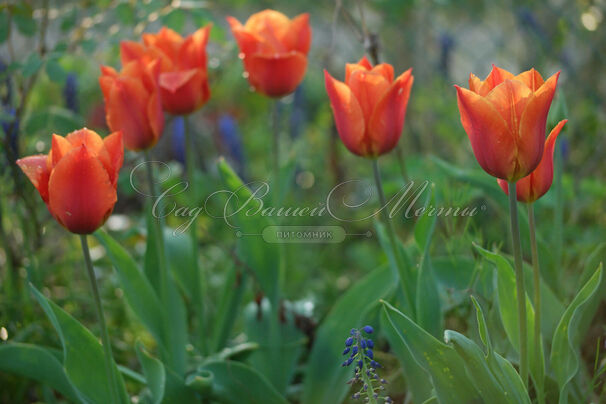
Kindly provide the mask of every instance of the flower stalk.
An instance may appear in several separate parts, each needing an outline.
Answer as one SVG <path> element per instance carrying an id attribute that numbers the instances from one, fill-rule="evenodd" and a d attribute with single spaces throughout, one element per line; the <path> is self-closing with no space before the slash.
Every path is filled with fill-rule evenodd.
<path id="1" fill-rule="evenodd" d="M 542 340 L 541 331 L 541 303 L 540 280 L 540 268 L 537 248 L 534 211 L 534 207 L 533 203 L 527 203 L 528 212 L 530 239 L 533 273 L 534 301 L 534 350 L 534 359 L 535 363 L 540 364 L 541 356 L 541 344 Z M 538 397 L 543 397 L 543 379 L 537 382 Z"/>
<path id="2" fill-rule="evenodd" d="M 116 390 L 116 383 L 115 374 L 112 369 L 114 362 L 109 336 L 106 324 L 100 297 L 92 263 L 87 239 L 87 235 L 80 235 L 81 245 L 85 261 L 89 283 L 92 291 L 94 300 L 97 317 L 101 328 L 101 337 L 105 360 L 105 366 L 107 381 L 110 388 L 110 395 L 114 403 L 118 403 L 118 394 Z"/>
<path id="3" fill-rule="evenodd" d="M 523 273 L 523 266 L 520 235 L 519 228 L 517 206 L 516 182 L 509 182 L 509 203 L 511 230 L 514 256 L 516 285 L 519 327 L 519 343 L 520 365 L 519 369 L 521 378 L 525 386 L 527 386 L 528 372 L 527 335 L 527 328 L 526 299 L 525 285 Z"/>

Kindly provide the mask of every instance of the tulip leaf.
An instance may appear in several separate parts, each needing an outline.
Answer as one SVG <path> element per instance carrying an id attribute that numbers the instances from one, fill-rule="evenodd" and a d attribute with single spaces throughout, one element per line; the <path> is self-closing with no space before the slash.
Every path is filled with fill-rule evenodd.
<path id="1" fill-rule="evenodd" d="M 252 193 L 228 164 L 223 159 L 218 162 L 218 168 L 226 187 L 232 195 L 229 208 L 237 210 L 248 202 L 245 209 L 229 218 L 238 228 L 233 230 L 238 239 L 238 255 L 254 273 L 265 294 L 269 297 L 271 301 L 275 301 L 278 291 L 279 268 L 280 264 L 279 244 L 266 243 L 260 235 L 265 227 L 271 224 L 260 212 L 263 206 L 263 201 Z"/>
<path id="2" fill-rule="evenodd" d="M 386 338 L 389 343 L 390 349 L 399 361 L 406 383 L 407 390 L 412 396 L 413 402 L 422 402 L 430 399 L 433 393 L 433 387 L 431 381 L 426 372 L 415 360 L 407 345 L 403 343 L 398 332 L 390 324 L 387 317 L 382 315 L 381 318 L 381 329 Z"/>
<path id="3" fill-rule="evenodd" d="M 130 306 L 138 317 L 160 344 L 164 344 L 163 332 L 164 316 L 164 310 L 159 299 L 149 281 L 140 270 L 134 260 L 119 242 L 113 239 L 109 234 L 102 230 L 98 230 L 95 234 L 98 241 L 104 246 L 111 261 L 116 271 L 121 287 Z"/>
<path id="4" fill-rule="evenodd" d="M 263 375 L 253 368 L 239 362 L 229 361 L 210 361 L 201 366 L 198 370 L 209 372 L 212 376 L 212 382 L 211 395 L 212 399 L 220 403 L 229 404 L 239 404 L 243 403 L 256 404 L 288 404 L 287 400 L 279 394 Z"/>
<path id="5" fill-rule="evenodd" d="M 76 390 L 80 399 L 87 403 L 103 404 L 111 402 L 111 388 L 108 382 L 105 367 L 105 358 L 102 346 L 94 335 L 79 322 L 39 292 L 31 283 L 30 288 L 58 334 L 63 347 L 64 357 L 63 366 L 68 379 Z M 116 383 L 114 390 L 118 392 L 120 404 L 128 404 L 130 401 L 126 392 L 123 380 L 114 362 L 111 368 L 112 376 Z"/>
<path id="6" fill-rule="evenodd" d="M 67 376 L 62 364 L 56 356 L 47 349 L 36 345 L 20 343 L 13 343 L 0 345 L 0 371 L 16 374 L 33 379 L 37 381 L 48 385 L 73 402 L 79 401 L 77 393 L 71 384 Z"/>
<path id="7" fill-rule="evenodd" d="M 416 286 L 416 320 L 419 325 L 435 337 L 439 337 L 442 332 L 442 317 L 438 284 L 433 272 L 429 253 L 431 242 L 437 219 L 437 215 L 430 215 L 427 208 L 424 213 L 417 221 L 414 232 L 416 242 L 421 254 Z M 424 205 L 426 207 L 435 205 L 434 192 L 430 192 L 428 199 Z"/>
<path id="8" fill-rule="evenodd" d="M 504 258 L 498 254 L 489 251 L 475 245 L 476 250 L 489 261 L 495 265 L 496 269 L 495 277 L 497 288 L 497 295 L 501 320 L 509 341 L 515 350 L 519 352 L 520 347 L 519 334 L 519 325 L 517 303 L 517 295 L 515 273 L 510 263 Z M 536 385 L 539 386 L 538 390 L 542 392 L 545 372 L 544 352 L 542 341 L 539 356 L 538 364 L 535 357 L 534 332 L 534 310 L 528 296 L 526 296 L 527 334 L 528 357 L 530 373 Z"/>
<path id="9" fill-rule="evenodd" d="M 143 345 L 140 341 L 137 341 L 136 346 L 136 351 L 138 359 L 141 364 L 144 375 L 145 376 L 146 384 L 150 391 L 153 399 L 153 404 L 160 404 L 164 397 L 164 392 L 166 381 L 166 374 L 164 366 L 161 361 L 151 356 L 145 349 Z"/>
<path id="10" fill-rule="evenodd" d="M 359 281 L 340 297 L 317 330 L 315 342 L 310 354 L 305 374 L 305 380 L 302 400 L 302 404 L 331 403 L 341 403 L 350 387 L 345 383 L 352 377 L 353 371 L 348 367 L 341 367 L 341 356 L 344 346 L 344 342 L 352 327 L 359 327 L 376 310 L 378 299 L 391 297 L 397 283 L 390 268 L 386 266 L 381 266 Z"/>
<path id="11" fill-rule="evenodd" d="M 422 329 L 407 316 L 386 302 L 383 302 L 383 313 L 385 323 L 390 325 L 400 338 L 400 343 L 407 346 L 417 364 L 423 368 L 431 379 L 439 402 L 448 403 L 452 401 L 452 397 L 457 397 L 458 402 L 465 403 L 482 402 L 482 398 L 473 381 L 466 372 L 465 364 L 454 348 L 441 342 Z"/>
<path id="12" fill-rule="evenodd" d="M 560 389 L 559 404 L 568 404 L 569 389 L 570 383 L 579 370 L 580 356 L 578 349 L 582 335 L 579 332 L 579 326 L 586 314 L 586 310 L 591 307 L 593 301 L 602 297 L 598 292 L 602 279 L 602 265 L 600 265 L 594 274 L 581 289 L 567 308 L 564 313 L 559 323 L 553 338 L 550 359 Z"/>

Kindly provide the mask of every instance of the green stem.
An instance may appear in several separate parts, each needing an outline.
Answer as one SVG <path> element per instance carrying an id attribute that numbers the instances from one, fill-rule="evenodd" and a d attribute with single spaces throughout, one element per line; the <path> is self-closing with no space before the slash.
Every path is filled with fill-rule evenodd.
<path id="1" fill-rule="evenodd" d="M 277 206 L 279 202 L 280 194 L 280 175 L 279 154 L 280 150 L 279 139 L 279 100 L 275 100 L 273 103 L 272 120 L 272 165 L 273 177 L 274 185 L 273 183 L 274 191 L 274 204 Z"/>
<path id="2" fill-rule="evenodd" d="M 207 354 L 207 348 L 206 337 L 208 334 L 206 331 L 206 318 L 204 310 L 202 287 L 202 278 L 198 262 L 198 248 L 197 227 L 194 222 L 190 226 L 189 230 L 190 234 L 192 253 L 192 261 L 191 263 L 194 275 L 194 296 L 195 306 L 194 311 L 197 315 L 198 323 L 198 328 L 197 332 L 201 351 L 203 355 Z M 187 118 L 184 117 L 184 125 L 186 152 L 186 170 L 190 192 L 194 199 L 194 206 L 197 206 L 197 190 L 195 178 L 195 147 L 194 138 L 190 132 Z"/>
<path id="3" fill-rule="evenodd" d="M 401 254 L 393 224 L 387 212 L 384 208 L 387 204 L 383 189 L 380 172 L 378 164 L 378 157 L 373 160 L 373 169 L 375 182 L 380 202 L 380 206 L 383 216 L 392 253 L 396 264 L 400 279 L 402 290 L 410 309 L 410 313 L 415 318 L 415 307 L 407 286 L 408 278 L 405 272 L 404 262 Z"/>
<path id="4" fill-rule="evenodd" d="M 519 322 L 520 368 L 520 376 L 525 386 L 527 386 L 528 378 L 527 332 L 526 295 L 524 281 L 522 256 L 520 236 L 518 219 L 516 182 L 509 182 L 509 205 L 511 224 L 511 229 L 515 266 L 516 287 L 517 295 L 518 317 Z"/>
<path id="5" fill-rule="evenodd" d="M 118 403 L 118 395 L 116 389 L 116 383 L 115 374 L 112 369 L 114 362 L 110 342 L 100 297 L 94 272 L 91 259 L 86 235 L 80 235 L 80 239 L 83 253 L 87 270 L 88 278 L 93 294 L 96 312 L 101 330 L 101 336 L 105 359 L 105 365 L 106 375 L 110 389 L 111 403 Z"/>
<path id="6" fill-rule="evenodd" d="M 168 291 L 167 286 L 168 272 L 165 251 L 163 228 L 160 217 L 156 217 L 158 218 L 152 219 L 155 238 L 156 250 L 158 263 L 161 301 L 166 305 L 168 304 Z M 157 193 L 154 177 L 151 158 L 148 150 L 144 150 L 144 156 L 147 162 L 145 163 L 149 191 L 152 198 L 159 197 Z M 159 206 L 158 212 L 162 212 Z"/>
<path id="7" fill-rule="evenodd" d="M 527 205 L 528 212 L 531 252 L 532 256 L 533 274 L 534 300 L 534 311 L 535 315 L 534 322 L 534 358 L 536 364 L 540 364 L 541 356 L 541 303 L 540 280 L 540 268 L 536 238 L 534 208 L 533 202 Z M 539 398 L 543 398 L 543 380 L 537 382 L 538 384 L 537 389 Z"/>

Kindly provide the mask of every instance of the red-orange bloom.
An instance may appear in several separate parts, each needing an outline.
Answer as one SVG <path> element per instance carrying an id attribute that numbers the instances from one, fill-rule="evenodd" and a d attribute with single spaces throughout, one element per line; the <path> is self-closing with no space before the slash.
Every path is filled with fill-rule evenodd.
<path id="1" fill-rule="evenodd" d="M 516 192 L 518 201 L 527 203 L 531 203 L 537 200 L 548 192 L 552 184 L 553 178 L 553 156 L 556 140 L 562 128 L 568 120 L 562 120 L 554 128 L 549 135 L 545 142 L 543 156 L 537 168 L 529 175 L 521 179 L 516 182 Z M 498 179 L 497 181 L 505 193 L 509 195 L 508 188 L 508 183 L 502 179 Z"/>
<path id="2" fill-rule="evenodd" d="M 271 97 L 281 97 L 294 91 L 304 77 L 307 65 L 307 56 L 311 42 L 311 29 L 309 23 L 309 14 L 305 13 L 298 16 L 291 20 L 282 13 L 272 10 L 265 10 L 250 16 L 244 26 L 234 17 L 228 17 L 227 20 L 238 43 L 249 83 L 256 91 Z"/>
<path id="3" fill-rule="evenodd" d="M 469 81 L 470 90 L 456 86 L 462 124 L 468 135 L 477 161 L 486 172 L 493 176 L 509 181 L 516 181 L 530 174 L 538 165 L 543 154 L 546 122 L 547 116 L 556 88 L 559 72 L 544 81 L 540 74 L 533 69 L 515 76 L 506 70 L 493 66 L 492 70 L 484 82 L 471 73 Z"/>
<path id="4" fill-rule="evenodd" d="M 51 150 L 48 155 L 35 155 L 20 159 L 16 162 L 39 192 L 51 213 L 61 225 L 73 233 L 82 234 L 92 233 L 102 225 L 110 215 L 117 200 L 116 188 L 119 171 L 123 162 L 123 145 L 121 132 L 116 132 L 103 139 L 95 132 L 85 128 L 73 132 L 64 137 L 53 135 Z"/>
<path id="5" fill-rule="evenodd" d="M 189 114 L 203 106 L 210 97 L 210 91 L 208 83 L 206 46 L 208 41 L 211 25 L 209 24 L 184 38 L 173 30 L 164 27 L 156 34 L 143 34 L 143 40 L 144 44 L 128 41 L 121 42 L 121 57 L 123 65 L 134 60 L 142 59 L 146 62 L 158 59 L 160 64 L 160 73 L 158 77 L 158 82 L 162 103 L 164 110 L 172 114 L 179 115 Z"/>
<path id="6" fill-rule="evenodd" d="M 153 147 L 161 136 L 164 126 L 164 117 L 160 100 L 158 88 L 156 84 L 156 78 L 159 72 L 159 64 L 155 61 L 148 64 L 138 60 L 127 63 L 119 74 L 115 69 L 105 66 L 100 67 L 102 74 L 99 81 L 105 100 L 106 120 L 109 127 L 112 131 L 123 131 L 125 147 L 130 150 L 143 150 Z"/>
<path id="7" fill-rule="evenodd" d="M 357 64 L 346 64 L 346 73 L 345 82 L 337 81 L 325 70 L 325 84 L 330 100 L 338 132 L 345 146 L 354 154 L 366 157 L 376 157 L 392 150 L 396 145 L 400 137 L 404 124 L 407 106 L 414 79 L 411 68 L 403 73 L 394 80 L 394 71 L 391 65 L 383 63 L 372 67 L 367 58 L 363 57 Z"/>

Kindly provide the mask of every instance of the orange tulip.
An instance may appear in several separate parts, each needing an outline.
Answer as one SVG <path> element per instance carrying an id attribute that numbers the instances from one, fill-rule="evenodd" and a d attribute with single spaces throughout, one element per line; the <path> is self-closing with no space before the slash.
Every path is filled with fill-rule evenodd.
<path id="1" fill-rule="evenodd" d="M 95 132 L 85 128 L 73 132 L 64 137 L 53 135 L 51 150 L 48 155 L 35 155 L 20 159 L 16 162 L 39 192 L 51 213 L 61 225 L 71 232 L 78 234 L 90 234 L 101 226 L 110 215 L 117 200 L 116 190 L 118 174 L 123 162 L 123 145 L 121 132 L 116 132 L 103 139 Z"/>
<path id="2" fill-rule="evenodd" d="M 493 66 L 492 70 L 484 82 L 471 73 L 469 81 L 469 91 L 456 85 L 461 122 L 469 137 L 475 157 L 480 165 L 488 174 L 510 182 L 516 181 L 528 175 L 537 167 L 543 154 L 546 122 L 548 113 L 556 88 L 559 72 L 544 81 L 540 74 L 533 69 L 515 76 L 506 70 Z"/>
<path id="3" fill-rule="evenodd" d="M 158 83 L 160 90 L 160 96 L 164 110 L 172 114 L 179 115 L 189 114 L 203 106 L 210 97 L 210 91 L 208 83 L 206 46 L 211 28 L 210 24 L 184 38 L 173 30 L 164 27 L 156 34 L 143 34 L 143 44 L 127 41 L 121 42 L 121 58 L 124 65 L 134 60 L 142 59 L 146 62 L 158 59 L 160 64 L 160 73 L 158 77 Z"/>
<path id="4" fill-rule="evenodd" d="M 311 29 L 309 23 L 309 14 L 305 13 L 298 16 L 291 20 L 282 13 L 272 10 L 265 10 L 250 16 L 244 26 L 234 17 L 228 17 L 227 20 L 238 43 L 249 83 L 257 91 L 270 97 L 281 97 L 293 92 L 303 79 L 307 65 L 307 56 L 311 42 Z"/>
<path id="5" fill-rule="evenodd" d="M 164 116 L 155 77 L 159 74 L 159 65 L 156 61 L 146 64 L 142 61 L 138 60 L 127 63 L 119 74 L 112 67 L 102 66 L 101 70 L 102 74 L 99 81 L 105 99 L 106 119 L 109 128 L 113 131 L 123 131 L 125 147 L 130 150 L 143 150 L 153 147 L 161 136 L 164 126 Z"/>
<path id="6" fill-rule="evenodd" d="M 553 156 L 556 139 L 567 120 L 562 120 L 554 128 L 549 135 L 545 142 L 543 156 L 537 168 L 529 175 L 521 179 L 516 182 L 516 188 L 517 200 L 520 202 L 531 203 L 537 200 L 550 190 L 553 179 Z M 509 194 L 507 182 L 501 179 L 497 179 L 500 186 L 506 194 Z"/>
<path id="7" fill-rule="evenodd" d="M 394 80 L 393 66 L 383 63 L 373 67 L 364 56 L 357 64 L 346 64 L 346 73 L 345 82 L 341 82 L 335 79 L 325 70 L 325 84 L 330 100 L 338 132 L 345 146 L 354 154 L 366 157 L 376 157 L 392 150 L 396 145 L 399 139 L 403 128 L 409 96 L 414 79 L 411 68 L 403 73 Z"/>

